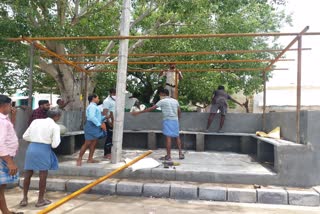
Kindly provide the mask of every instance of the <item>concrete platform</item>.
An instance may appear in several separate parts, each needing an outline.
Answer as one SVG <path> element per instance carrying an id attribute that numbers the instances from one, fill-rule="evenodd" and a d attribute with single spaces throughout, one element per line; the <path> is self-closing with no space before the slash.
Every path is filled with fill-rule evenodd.
<path id="1" fill-rule="evenodd" d="M 143 179 L 152 179 L 172 181 L 208 182 L 209 183 L 235 183 L 242 184 L 277 185 L 277 174 L 270 169 L 267 165 L 262 165 L 254 160 L 251 156 L 244 154 L 240 154 L 229 152 L 205 152 L 185 151 L 185 160 L 179 160 L 177 151 L 173 149 L 172 154 L 173 161 L 181 163 L 179 166 L 172 167 L 167 169 L 160 165 L 159 167 L 151 169 L 144 169 L 133 172 L 131 169 L 126 169 L 114 178 Z M 103 159 L 103 150 L 97 150 L 95 154 L 95 159 L 100 161 L 99 163 L 91 164 L 86 163 L 87 152 L 86 153 L 81 167 L 76 166 L 76 160 L 78 153 L 66 156 L 60 156 L 59 170 L 50 172 L 53 175 L 97 177 L 102 176 L 124 164 L 124 162 L 117 164 L 111 164 L 109 160 Z M 134 158 L 145 152 L 145 150 L 123 150 L 123 158 Z M 151 157 L 157 160 L 165 154 L 165 150 L 159 150 L 155 150 Z"/>

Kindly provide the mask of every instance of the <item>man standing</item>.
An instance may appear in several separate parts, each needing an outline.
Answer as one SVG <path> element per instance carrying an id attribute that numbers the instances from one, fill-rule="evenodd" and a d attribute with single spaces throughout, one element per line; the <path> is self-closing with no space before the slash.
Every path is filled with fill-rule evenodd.
<path id="1" fill-rule="evenodd" d="M 175 92 L 176 83 L 177 85 L 180 79 L 181 81 L 183 77 L 181 71 L 177 69 L 175 64 L 170 64 L 169 67 L 169 69 L 165 71 L 161 71 L 159 75 L 159 77 L 166 77 L 166 83 L 165 90 L 166 88 L 169 92 L 169 96 L 170 96 L 173 98 L 177 99 Z M 178 79 L 175 78 L 178 76 Z"/>
<path id="2" fill-rule="evenodd" d="M 5 198 L 4 192 L 7 184 L 12 183 L 18 182 L 18 168 L 15 163 L 13 159 L 17 152 L 18 148 L 18 139 L 15 132 L 13 125 L 10 121 L 8 115 L 11 111 L 12 107 L 11 106 L 11 100 L 8 96 L 0 95 L 0 209 L 3 214 L 7 214 L 14 213 L 8 210 Z"/>
<path id="3" fill-rule="evenodd" d="M 33 111 L 31 116 L 29 120 L 29 124 L 31 124 L 32 121 L 36 119 L 42 119 L 47 118 L 47 112 L 50 108 L 50 104 L 48 100 L 39 100 L 38 104 L 39 106 L 38 108 Z"/>
<path id="4" fill-rule="evenodd" d="M 106 118 L 105 125 L 106 123 L 107 132 L 107 136 L 106 141 L 104 147 L 104 157 L 108 159 L 111 159 L 111 153 L 113 134 L 113 130 L 115 107 L 116 93 L 116 89 L 113 88 L 109 90 L 109 95 L 103 102 L 103 113 L 102 113 Z"/>
<path id="5" fill-rule="evenodd" d="M 159 107 L 161 108 L 163 116 L 162 129 L 163 134 L 166 136 L 166 145 L 167 155 L 160 159 L 162 160 L 166 160 L 170 161 L 171 159 L 171 142 L 172 138 L 176 138 L 176 142 L 179 150 L 179 159 L 184 159 L 184 155 L 182 152 L 181 140 L 179 134 L 179 119 L 181 115 L 181 110 L 179 106 L 179 104 L 177 100 L 172 98 L 169 96 L 169 91 L 166 89 L 162 89 L 164 90 L 159 91 L 160 99 L 160 101 L 158 102 L 153 106 L 142 111 L 138 112 L 132 112 L 131 114 L 135 116 L 139 114 L 152 111 Z"/>
<path id="6" fill-rule="evenodd" d="M 38 207 L 45 206 L 51 203 L 51 201 L 44 198 L 46 187 L 46 183 L 48 172 L 48 170 L 58 170 L 58 160 L 51 148 L 57 148 L 60 143 L 60 127 L 55 123 L 60 119 L 61 111 L 56 111 L 49 110 L 47 113 L 48 117 L 44 119 L 37 119 L 33 121 L 23 135 L 23 139 L 27 141 L 31 142 L 28 146 L 26 153 L 24 171 L 23 198 L 21 202 L 20 201 L 20 206 L 28 206 L 28 192 L 30 184 L 30 181 L 34 171 L 39 171 L 39 191 L 38 200 L 35 206 Z"/>
<path id="7" fill-rule="evenodd" d="M 98 95 L 94 94 L 88 96 L 89 105 L 86 110 L 86 121 L 84 129 L 85 139 L 85 141 L 80 150 L 79 156 L 77 160 L 77 166 L 81 166 L 82 162 L 82 158 L 87 149 L 89 148 L 89 156 L 87 162 L 88 163 L 97 163 L 97 161 L 93 159 L 94 151 L 95 151 L 98 140 L 99 139 L 105 137 L 106 131 L 106 126 L 103 122 L 106 118 L 102 115 L 100 110 L 98 106 L 96 105 L 99 103 L 99 99 Z"/>
<path id="8" fill-rule="evenodd" d="M 220 133 L 224 132 L 222 130 L 222 128 L 224 124 L 225 116 L 227 112 L 228 104 L 227 105 L 227 100 L 230 100 L 236 103 L 241 106 L 243 105 L 237 101 L 227 94 L 224 89 L 225 89 L 224 86 L 220 85 L 219 87 L 218 85 L 218 90 L 214 91 L 213 94 L 211 106 L 210 113 L 207 124 L 207 130 L 208 130 L 214 118 L 214 117 L 218 111 L 218 109 L 221 113 L 220 124 L 218 132 Z"/>

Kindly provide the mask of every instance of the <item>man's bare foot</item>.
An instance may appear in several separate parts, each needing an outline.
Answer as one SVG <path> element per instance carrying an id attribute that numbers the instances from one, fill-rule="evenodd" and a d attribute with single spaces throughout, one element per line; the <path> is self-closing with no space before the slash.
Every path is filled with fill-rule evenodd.
<path id="1" fill-rule="evenodd" d="M 92 159 L 89 160 L 88 158 L 87 163 L 99 163 L 99 161 Z"/>
<path id="2" fill-rule="evenodd" d="M 83 165 L 82 164 L 82 160 L 81 159 L 77 159 L 76 165 L 79 166 Z"/>

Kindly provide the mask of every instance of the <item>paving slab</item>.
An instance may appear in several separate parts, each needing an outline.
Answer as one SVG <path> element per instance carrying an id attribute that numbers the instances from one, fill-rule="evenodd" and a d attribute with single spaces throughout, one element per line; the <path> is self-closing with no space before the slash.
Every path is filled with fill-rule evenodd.
<path id="1" fill-rule="evenodd" d="M 282 189 L 267 189 L 263 188 L 261 189 L 257 189 L 258 201 L 258 203 L 273 204 L 288 204 L 288 194 L 286 190 Z"/>

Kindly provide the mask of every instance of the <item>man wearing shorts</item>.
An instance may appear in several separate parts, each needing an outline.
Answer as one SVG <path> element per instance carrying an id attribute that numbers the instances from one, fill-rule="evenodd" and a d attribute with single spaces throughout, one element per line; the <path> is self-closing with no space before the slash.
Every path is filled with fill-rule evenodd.
<path id="1" fill-rule="evenodd" d="M 218 85 L 218 90 L 214 91 L 213 94 L 211 106 L 210 113 L 207 124 L 207 130 L 208 130 L 214 118 L 214 117 L 218 111 L 219 110 L 221 114 L 220 123 L 218 132 L 220 133 L 224 132 L 222 130 L 222 128 L 224 124 L 225 116 L 227 112 L 228 104 L 227 105 L 227 100 L 230 100 L 236 103 L 241 106 L 243 105 L 237 101 L 225 92 L 224 88 L 225 87 L 220 85 L 219 87 Z"/>
<path id="2" fill-rule="evenodd" d="M 171 140 L 172 138 L 176 138 L 176 142 L 179 150 L 179 159 L 184 159 L 184 155 L 182 152 L 181 140 L 179 134 L 179 119 L 181 115 L 181 111 L 177 100 L 170 97 L 169 95 L 169 91 L 166 89 L 161 89 L 163 90 L 159 91 L 160 99 L 155 105 L 142 111 L 136 112 L 131 112 L 131 114 L 135 116 L 139 114 L 152 111 L 160 107 L 162 111 L 163 116 L 162 129 L 163 134 L 166 136 L 166 145 L 167 155 L 161 158 L 161 160 L 166 160 L 170 161 L 171 159 Z"/>

